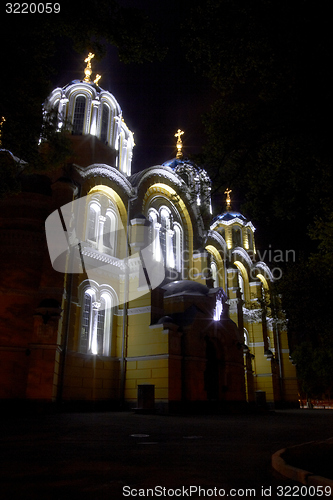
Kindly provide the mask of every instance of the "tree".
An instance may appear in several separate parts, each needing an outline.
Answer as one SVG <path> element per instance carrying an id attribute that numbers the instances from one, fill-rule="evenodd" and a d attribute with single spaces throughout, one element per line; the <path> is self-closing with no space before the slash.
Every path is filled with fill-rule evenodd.
<path id="1" fill-rule="evenodd" d="M 283 306 L 288 316 L 288 330 L 299 373 L 309 392 L 316 393 L 330 387 L 331 377 L 333 325 L 330 313 L 333 281 L 331 246 L 332 242 L 332 206 L 333 182 L 329 146 L 329 110 L 331 79 L 328 69 L 329 47 L 328 3 L 318 3 L 311 0 L 296 0 L 292 2 L 278 2 L 274 0 L 196 0 L 185 24 L 183 45 L 194 68 L 209 78 L 218 96 L 210 111 L 204 117 L 207 139 L 206 148 L 202 156 L 216 187 L 231 187 L 243 203 L 240 210 L 250 214 L 263 237 L 259 238 L 259 246 L 266 247 L 270 242 L 278 249 L 297 249 L 297 261 L 284 263 L 284 275 L 278 286 L 283 295 Z"/>
<path id="2" fill-rule="evenodd" d="M 2 145 L 30 164 L 38 162 L 38 145 L 43 121 L 42 104 L 52 89 L 51 79 L 62 63 L 62 55 L 59 51 L 59 47 L 64 51 L 74 48 L 83 54 L 93 50 L 97 59 L 104 55 L 108 43 L 118 47 L 120 59 L 125 62 L 141 62 L 163 57 L 166 51 L 156 43 L 156 28 L 144 13 L 137 9 L 123 8 L 114 0 L 92 0 L 89 4 L 89 14 L 75 2 L 67 2 L 66 6 L 61 5 L 61 14 L 29 15 L 29 22 L 22 23 L 17 30 L 17 19 L 14 14 L 6 16 L 6 23 L 1 32 L 2 60 L 3 76 L 0 82 L 0 115 L 5 117 L 6 121 L 2 131 Z"/>
<path id="3" fill-rule="evenodd" d="M 327 70 L 328 50 L 329 44 L 326 5 L 315 6 L 314 1 L 302 0 L 286 3 L 269 0 L 249 1 L 239 0 L 199 1 L 195 3 L 185 27 L 184 47 L 195 69 L 205 74 L 211 81 L 219 96 L 209 113 L 204 117 L 207 134 L 207 143 L 204 160 L 215 182 L 238 188 L 240 199 L 245 200 L 243 207 L 260 222 L 275 223 L 277 219 L 294 222 L 305 215 L 318 213 L 332 192 L 332 175 L 326 175 L 324 181 L 319 174 L 329 171 L 329 148 L 327 103 L 330 99 L 331 78 Z M 317 199 L 320 191 L 323 199 Z"/>
<path id="4" fill-rule="evenodd" d="M 156 41 L 156 28 L 143 11 L 137 9 L 123 8 L 115 0 L 92 0 L 89 4 L 89 14 L 74 2 L 67 2 L 66 6 L 61 5 L 61 14 L 29 15 L 29 22 L 22 23 L 17 30 L 17 19 L 14 14 L 6 16 L 6 22 L 1 32 L 2 60 L 3 76 L 0 81 L 0 115 L 6 118 L 2 131 L 2 146 L 25 163 L 24 174 L 56 168 L 70 156 L 70 147 L 66 132 L 58 132 L 54 118 L 50 116 L 45 120 L 42 104 L 52 89 L 51 81 L 62 61 L 61 52 L 74 48 L 83 54 L 93 50 L 97 59 L 103 57 L 108 43 L 118 47 L 120 59 L 125 62 L 142 62 L 162 58 L 166 52 Z M 22 164 L 13 163 L 13 158 L 1 155 L 1 196 L 20 190 L 19 178 L 22 172 Z"/>

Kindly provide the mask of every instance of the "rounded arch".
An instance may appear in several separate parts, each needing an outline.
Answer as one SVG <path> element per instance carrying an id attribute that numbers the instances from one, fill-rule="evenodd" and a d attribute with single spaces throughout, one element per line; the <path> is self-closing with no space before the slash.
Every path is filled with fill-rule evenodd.
<path id="1" fill-rule="evenodd" d="M 234 264 L 240 272 L 244 283 L 244 298 L 245 300 L 249 300 L 250 299 L 249 280 L 248 273 L 246 268 L 242 262 L 236 260 L 234 263 Z"/>
<path id="2" fill-rule="evenodd" d="M 156 198 L 164 199 L 168 202 L 165 206 L 172 206 L 179 215 L 180 221 L 184 231 L 184 246 L 188 252 L 190 262 L 189 263 L 189 267 L 193 267 L 193 262 L 192 258 L 193 252 L 193 228 L 191 219 L 185 203 L 172 187 L 163 183 L 155 183 L 148 188 L 144 196 L 142 204 L 142 213 L 147 216 L 150 208 L 153 207 L 154 201 Z"/>
<path id="3" fill-rule="evenodd" d="M 267 280 L 264 275 L 263 276 L 260 272 L 259 274 L 258 272 L 257 277 L 261 282 L 263 286 L 265 291 L 269 291 L 269 285 Z"/>
<path id="4" fill-rule="evenodd" d="M 67 118 L 72 125 L 74 134 L 80 133 L 84 134 L 89 133 L 90 127 L 92 101 L 94 97 L 94 94 L 89 87 L 79 85 L 72 88 L 68 95 L 68 111 Z M 82 128 L 80 132 L 78 127 L 81 126 L 81 122 L 82 120 Z M 79 101 L 79 99 L 83 103 L 78 107 Z"/>
<path id="5" fill-rule="evenodd" d="M 256 264 L 254 270 L 256 274 L 257 277 L 259 277 L 259 274 L 266 280 L 267 284 L 271 283 L 275 280 L 274 279 L 273 275 L 267 264 L 261 261 L 257 263 Z"/>
<path id="6" fill-rule="evenodd" d="M 114 289 L 106 284 L 100 284 L 93 280 L 86 279 L 79 286 L 79 304 L 81 307 L 79 336 L 77 346 L 79 352 L 95 355 L 99 355 L 108 356 L 112 355 L 111 348 L 112 344 L 113 324 L 113 318 L 118 302 L 118 298 Z"/>
<path id="7" fill-rule="evenodd" d="M 86 208 L 85 210 L 86 214 L 84 222 L 85 227 L 84 232 L 85 236 L 85 240 L 91 246 L 100 252 L 119 258 L 124 258 L 126 251 L 126 241 L 127 213 L 123 201 L 113 189 L 98 185 L 91 189 L 85 198 Z"/>
<path id="8" fill-rule="evenodd" d="M 99 112 L 99 119 L 98 121 L 100 130 L 98 131 L 99 135 L 100 138 L 103 143 L 109 143 L 110 141 L 110 135 L 112 119 L 112 111 L 108 101 L 104 100 L 100 105 Z"/>
<path id="9" fill-rule="evenodd" d="M 104 194 L 113 201 L 117 208 L 124 228 L 127 226 L 127 210 L 125 206 L 124 202 L 120 196 L 115 190 L 108 186 L 98 184 L 89 190 L 88 195 L 92 195 L 96 193 L 102 193 Z"/>
<path id="10" fill-rule="evenodd" d="M 232 226 L 232 246 L 235 247 L 242 247 L 243 245 L 243 237 L 242 228 L 240 225 L 236 224 Z"/>
<path id="11" fill-rule="evenodd" d="M 207 245 L 205 248 L 207 252 L 209 252 L 213 257 L 213 261 L 212 265 L 215 261 L 216 266 L 216 270 L 218 278 L 218 282 L 217 286 L 219 286 L 225 289 L 225 272 L 224 267 L 223 260 L 220 253 L 216 247 L 212 245 Z M 214 282 L 216 281 L 214 278 L 214 272 L 212 268 L 212 271 Z"/>

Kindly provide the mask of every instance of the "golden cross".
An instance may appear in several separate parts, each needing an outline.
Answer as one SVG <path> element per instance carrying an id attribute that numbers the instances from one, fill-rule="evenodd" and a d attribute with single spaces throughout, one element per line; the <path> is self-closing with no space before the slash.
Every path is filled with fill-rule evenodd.
<path id="1" fill-rule="evenodd" d="M 176 138 L 177 136 L 177 145 L 176 143 L 177 151 L 176 158 L 182 158 L 182 144 L 181 135 L 185 134 L 184 133 L 184 131 L 181 131 L 179 128 L 177 132 L 175 135 Z"/>
<path id="2" fill-rule="evenodd" d="M 98 83 L 101 77 L 101 75 L 97 74 L 95 79 L 94 82 L 97 86 L 98 84 Z"/>
<path id="3" fill-rule="evenodd" d="M 227 195 L 226 200 L 227 210 L 231 209 L 230 208 L 231 202 L 230 193 L 233 191 L 230 189 L 225 189 L 227 190 L 223 193 Z"/>
<path id="4" fill-rule="evenodd" d="M 87 57 L 87 58 L 83 61 L 87 63 L 87 65 L 84 71 L 85 75 L 84 81 L 86 82 L 90 82 L 90 77 L 92 73 L 91 66 L 91 59 L 94 58 L 95 55 L 94 54 L 90 52 Z"/>

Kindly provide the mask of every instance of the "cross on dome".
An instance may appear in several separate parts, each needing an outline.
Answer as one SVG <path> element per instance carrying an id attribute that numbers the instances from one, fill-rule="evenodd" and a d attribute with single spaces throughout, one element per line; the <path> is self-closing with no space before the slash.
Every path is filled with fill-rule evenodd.
<path id="1" fill-rule="evenodd" d="M 231 207 L 231 200 L 230 193 L 233 191 L 230 189 L 225 189 L 227 190 L 223 193 L 227 195 L 226 198 L 226 205 L 227 211 L 229 211 Z"/>
<path id="2" fill-rule="evenodd" d="M 84 71 L 85 75 L 85 77 L 83 81 L 89 83 L 91 82 L 92 69 L 91 65 L 91 61 L 95 56 L 96 55 L 90 52 L 89 53 L 85 60 L 83 61 L 87 63 L 87 65 Z M 101 76 L 101 75 L 97 74 L 95 79 L 93 83 L 95 83 L 97 86 Z"/>
<path id="3" fill-rule="evenodd" d="M 184 131 L 181 131 L 179 128 L 177 132 L 175 135 L 176 138 L 177 136 L 177 145 L 176 143 L 177 151 L 176 158 L 178 159 L 182 158 L 183 154 L 182 153 L 182 144 L 181 135 L 185 134 L 184 133 Z"/>

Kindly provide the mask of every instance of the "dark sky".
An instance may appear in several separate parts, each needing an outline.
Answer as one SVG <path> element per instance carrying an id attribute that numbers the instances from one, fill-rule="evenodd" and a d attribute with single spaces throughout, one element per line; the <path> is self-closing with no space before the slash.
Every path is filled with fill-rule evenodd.
<path id="1" fill-rule="evenodd" d="M 164 27 L 158 34 L 160 41 L 169 47 L 167 56 L 160 62 L 137 64 L 138 63 L 125 64 L 120 62 L 115 47 L 109 46 L 107 55 L 102 61 L 92 60 L 93 77 L 96 73 L 101 74 L 100 86 L 114 95 L 122 109 L 125 122 L 134 133 L 135 144 L 132 167 L 133 172 L 161 163 L 176 156 L 176 139 L 174 135 L 179 127 L 186 132 L 183 136 L 184 155 L 198 154 L 205 139 L 202 123 L 202 115 L 213 101 L 211 87 L 207 79 L 195 73 L 180 51 L 179 33 L 174 16 L 180 16 L 184 9 L 180 9 L 179 2 L 150 0 L 120 0 L 119 4 L 144 8 L 153 21 Z M 71 80 L 84 78 L 85 54 L 79 54 L 64 44 L 58 56 L 57 71 L 53 78 L 54 86 L 64 86 Z"/>

